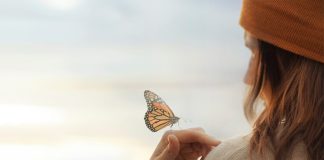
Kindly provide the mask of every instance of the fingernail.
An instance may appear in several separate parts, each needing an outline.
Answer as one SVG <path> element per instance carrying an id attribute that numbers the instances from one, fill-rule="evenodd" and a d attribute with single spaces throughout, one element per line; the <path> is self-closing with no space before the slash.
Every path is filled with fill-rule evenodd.
<path id="1" fill-rule="evenodd" d="M 168 147 L 172 147 L 170 146 L 173 145 L 175 137 L 174 135 L 169 135 L 168 138 Z"/>
<path id="2" fill-rule="evenodd" d="M 172 143 L 169 137 L 168 138 L 168 144 L 166 148 L 168 150 L 170 150 L 171 144 Z"/>
<path id="3" fill-rule="evenodd" d="M 169 140 L 173 142 L 171 143 L 174 143 L 178 140 L 177 136 L 173 135 L 170 135 Z"/>
<path id="4" fill-rule="evenodd" d="M 172 140 L 171 139 L 173 135 L 169 135 L 168 138 L 168 139 L 169 144 L 173 142 L 171 142 Z"/>

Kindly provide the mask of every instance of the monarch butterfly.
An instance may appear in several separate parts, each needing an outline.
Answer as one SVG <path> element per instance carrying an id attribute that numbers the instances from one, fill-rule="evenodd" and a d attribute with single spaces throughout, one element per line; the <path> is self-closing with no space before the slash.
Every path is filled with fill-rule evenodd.
<path id="1" fill-rule="evenodd" d="M 161 129 L 167 126 L 171 125 L 172 128 L 173 124 L 177 123 L 180 118 L 175 116 L 171 109 L 169 107 L 159 96 L 152 92 L 148 90 L 144 90 L 144 96 L 146 100 L 148 108 L 147 112 L 145 114 L 144 119 L 147 127 L 153 132 L 159 131 Z"/>

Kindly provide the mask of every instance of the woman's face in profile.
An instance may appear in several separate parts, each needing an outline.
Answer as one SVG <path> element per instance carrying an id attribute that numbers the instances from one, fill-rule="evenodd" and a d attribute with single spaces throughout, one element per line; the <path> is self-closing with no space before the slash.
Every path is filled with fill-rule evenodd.
<path id="1" fill-rule="evenodd" d="M 252 85 L 253 83 L 254 78 L 256 73 L 255 72 L 257 65 L 257 59 L 259 59 L 255 56 L 258 56 L 258 42 L 256 38 L 248 32 L 245 32 L 244 35 L 245 46 L 251 50 L 251 55 L 249 65 L 244 78 L 244 82 L 249 85 Z"/>
<path id="2" fill-rule="evenodd" d="M 256 72 L 257 71 L 256 67 L 258 67 L 258 62 L 257 62 L 259 58 L 258 56 L 261 55 L 257 52 L 259 52 L 258 42 L 257 38 L 248 32 L 245 32 L 244 36 L 245 46 L 251 50 L 251 55 L 249 65 L 244 78 L 244 82 L 248 85 L 253 85 L 253 82 L 256 76 L 258 76 Z M 265 102 L 266 104 L 270 104 L 268 103 L 271 97 L 271 88 L 268 82 L 269 81 L 266 81 L 263 88 L 262 89 L 261 93 L 261 97 Z"/>

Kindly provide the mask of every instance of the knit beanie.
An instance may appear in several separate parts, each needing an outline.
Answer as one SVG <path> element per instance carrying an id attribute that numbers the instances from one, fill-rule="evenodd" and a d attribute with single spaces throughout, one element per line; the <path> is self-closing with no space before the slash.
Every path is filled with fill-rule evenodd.
<path id="1" fill-rule="evenodd" d="M 259 39 L 267 42 L 294 53 L 322 63 L 324 63 L 324 0 L 243 0 L 243 4 L 240 22 L 241 26 L 247 31 L 249 32 Z"/>

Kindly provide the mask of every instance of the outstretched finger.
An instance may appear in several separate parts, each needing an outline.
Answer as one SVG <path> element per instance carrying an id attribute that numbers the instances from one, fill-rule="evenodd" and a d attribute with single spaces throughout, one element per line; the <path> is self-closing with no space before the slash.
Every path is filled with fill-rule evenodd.
<path id="1" fill-rule="evenodd" d="M 168 137 L 168 141 L 169 143 L 165 149 L 163 151 L 157 158 L 157 160 L 175 160 L 176 158 L 179 154 L 180 149 L 180 145 L 178 140 L 176 136 L 172 135 L 169 135 Z"/>

